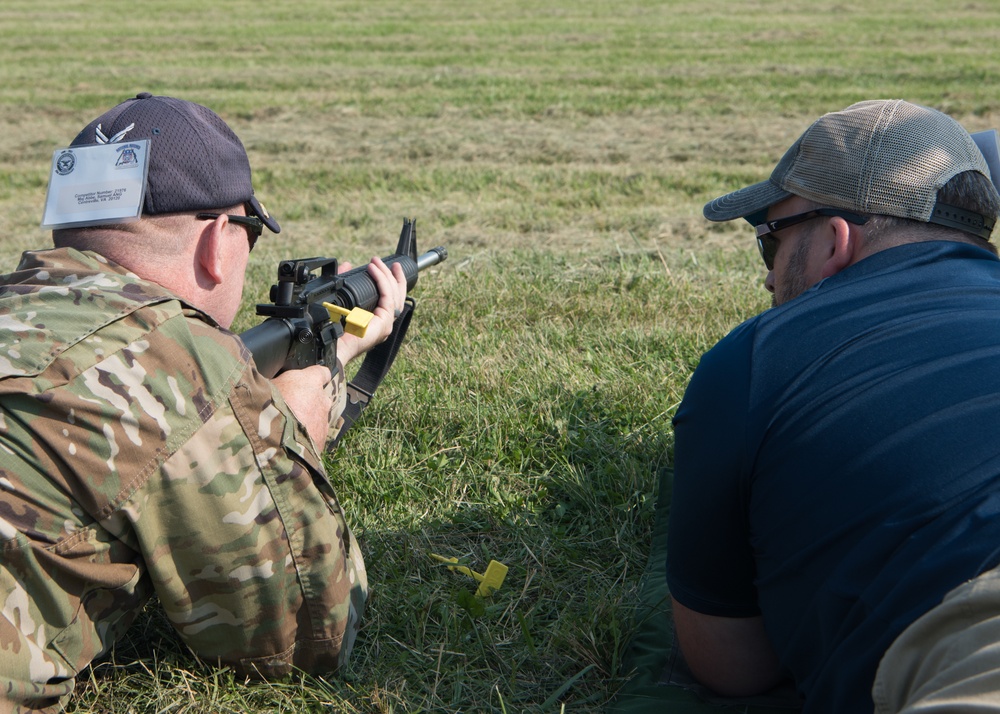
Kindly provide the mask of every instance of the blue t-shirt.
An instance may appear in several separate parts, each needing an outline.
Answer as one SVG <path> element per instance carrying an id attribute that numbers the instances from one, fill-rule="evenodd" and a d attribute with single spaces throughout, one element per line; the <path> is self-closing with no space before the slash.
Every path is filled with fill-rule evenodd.
<path id="1" fill-rule="evenodd" d="M 879 659 L 901 631 L 957 585 L 1000 563 L 1000 261 L 985 250 L 957 242 L 926 242 L 886 249 L 823 281 L 795 299 L 739 325 L 702 358 L 675 417 L 675 479 L 668 539 L 668 581 L 672 595 L 687 608 L 709 615 L 740 617 L 761 615 L 781 663 L 806 699 L 804 712 L 871 712 L 871 688 Z"/>

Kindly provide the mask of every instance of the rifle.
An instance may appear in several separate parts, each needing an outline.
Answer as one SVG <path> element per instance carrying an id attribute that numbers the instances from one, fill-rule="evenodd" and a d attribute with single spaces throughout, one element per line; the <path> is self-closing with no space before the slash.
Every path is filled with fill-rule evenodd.
<path id="1" fill-rule="evenodd" d="M 270 302 L 256 305 L 256 314 L 266 318 L 264 322 L 238 335 L 252 354 L 258 371 L 270 379 L 283 371 L 321 364 L 335 371 L 337 339 L 346 332 L 362 336 L 379 298 L 377 288 L 365 265 L 338 275 L 338 259 L 315 257 L 280 261 L 278 266 L 277 283 L 270 288 Z M 363 363 L 348 386 L 348 402 L 342 429 L 329 450 L 335 449 L 338 441 L 365 408 L 393 362 L 407 330 L 416 302 L 408 295 L 403 311 L 396 318 L 392 333 L 388 339 L 368 352 Z M 382 259 L 389 266 L 400 264 L 406 278 L 408 293 L 416 284 L 419 272 L 446 259 L 447 252 L 443 245 L 417 256 L 415 220 L 404 219 L 396 253 Z"/>

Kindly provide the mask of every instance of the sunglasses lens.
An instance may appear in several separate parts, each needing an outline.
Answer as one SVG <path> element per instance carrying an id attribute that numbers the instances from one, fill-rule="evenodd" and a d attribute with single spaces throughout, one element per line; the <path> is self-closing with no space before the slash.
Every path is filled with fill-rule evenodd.
<path id="1" fill-rule="evenodd" d="M 777 240 L 770 235 L 758 236 L 758 247 L 762 258 L 768 270 L 773 270 L 773 263 L 777 248 Z"/>

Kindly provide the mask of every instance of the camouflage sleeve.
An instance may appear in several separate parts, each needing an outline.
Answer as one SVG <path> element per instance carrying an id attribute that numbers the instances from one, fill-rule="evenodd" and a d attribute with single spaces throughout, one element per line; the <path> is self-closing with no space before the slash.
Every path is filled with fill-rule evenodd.
<path id="1" fill-rule="evenodd" d="M 0 370 L 0 463 L 0 703 L 65 697 L 72 689 L 73 677 L 111 644 L 131 622 L 152 589 L 185 642 L 202 658 L 268 677 L 282 676 L 294 667 L 317 673 L 332 673 L 348 660 L 368 588 L 362 559 L 315 446 L 269 382 L 253 369 L 240 339 L 179 310 L 176 302 L 141 308 L 67 347 L 54 358 L 52 341 L 21 342 L 22 364 L 33 353 L 42 372 Z M 335 380 L 338 406 L 343 403 L 343 374 Z"/>
<path id="2" fill-rule="evenodd" d="M 199 409 L 200 427 L 161 464 L 160 473 L 132 497 L 126 508 L 136 514 L 133 527 L 162 607 L 187 644 L 202 657 L 228 664 L 243 672 L 271 677 L 287 674 L 292 666 L 311 672 L 333 672 L 348 660 L 368 592 L 363 562 L 313 444 L 269 381 L 247 365 L 245 351 L 231 361 L 238 366 L 227 399 L 218 401 L 209 414 Z M 345 389 L 342 370 L 333 382 L 335 409 L 343 410 Z M 230 340 L 229 351 L 243 347 L 235 339 L 199 325 L 205 340 Z M 196 402 L 186 405 L 195 417 Z M 197 350 L 203 360 L 207 350 Z"/>
<path id="3" fill-rule="evenodd" d="M 333 443 L 340 434 L 343 428 L 344 424 L 343 414 L 347 406 L 348 392 L 345 381 L 345 377 L 346 371 L 344 366 L 338 358 L 336 363 L 337 369 L 337 373 L 333 381 L 334 392 L 333 399 L 333 407 L 330 419 L 331 426 L 327 436 L 327 443 Z"/>

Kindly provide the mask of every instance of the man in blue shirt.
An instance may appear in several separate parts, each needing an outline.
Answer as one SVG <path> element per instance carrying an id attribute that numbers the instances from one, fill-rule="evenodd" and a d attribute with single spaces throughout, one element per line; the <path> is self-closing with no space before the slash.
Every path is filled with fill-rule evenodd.
<path id="1" fill-rule="evenodd" d="M 1000 710 L 1000 458 L 1000 259 L 989 240 L 1000 206 L 985 160 L 968 133 L 954 119 L 934 110 L 895 100 L 863 102 L 819 118 L 785 154 L 769 179 L 707 203 L 704 215 L 713 222 L 744 218 L 754 225 L 775 307 L 739 326 L 702 358 L 675 418 L 675 470 L 667 565 L 678 643 L 695 677 L 724 696 L 750 696 L 791 677 L 804 699 L 804 712 L 967 711 Z"/>

